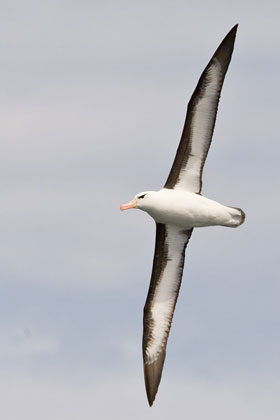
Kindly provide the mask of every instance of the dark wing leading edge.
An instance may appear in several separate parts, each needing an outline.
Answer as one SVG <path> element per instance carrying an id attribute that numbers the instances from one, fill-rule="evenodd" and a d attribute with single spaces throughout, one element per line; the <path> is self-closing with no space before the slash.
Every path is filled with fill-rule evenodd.
<path id="1" fill-rule="evenodd" d="M 144 314 L 143 349 L 144 371 L 146 390 L 149 404 L 152 405 L 156 395 L 160 381 L 165 358 L 165 352 L 173 315 L 181 283 L 184 264 L 185 250 L 193 229 L 185 230 L 179 227 L 156 223 L 156 241 L 151 280 L 148 294 L 144 309 Z"/>
<path id="2" fill-rule="evenodd" d="M 202 174 L 203 168 L 208 152 L 210 146 L 215 123 L 219 99 L 224 79 L 226 73 L 231 59 L 238 25 L 235 25 L 224 39 L 214 54 L 201 76 L 194 92 L 188 104 L 187 114 L 180 143 L 170 172 L 168 178 L 164 187 L 170 189 L 180 188 L 196 193 L 200 193 L 202 185 Z"/>

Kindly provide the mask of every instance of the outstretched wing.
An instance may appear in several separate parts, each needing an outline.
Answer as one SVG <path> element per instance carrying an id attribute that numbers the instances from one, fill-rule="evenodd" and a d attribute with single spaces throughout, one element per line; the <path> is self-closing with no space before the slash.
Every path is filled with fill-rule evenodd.
<path id="1" fill-rule="evenodd" d="M 165 358 L 166 347 L 174 311 L 180 287 L 184 265 L 185 251 L 186 246 L 191 236 L 192 230 L 185 230 L 179 227 L 156 223 L 156 239 L 152 273 L 150 285 L 148 294 L 144 309 L 144 314 L 143 349 L 144 371 L 146 390 L 149 404 L 152 405 L 156 395 L 160 381 Z"/>
<path id="2" fill-rule="evenodd" d="M 215 123 L 220 95 L 226 73 L 231 59 L 238 25 L 235 25 L 224 39 L 214 54 L 201 76 L 194 92 L 188 104 L 187 114 L 180 143 L 170 172 L 168 178 L 164 187 L 169 189 L 180 188 L 196 193 L 200 193 L 202 186 L 202 174 L 203 168 L 211 142 Z"/>

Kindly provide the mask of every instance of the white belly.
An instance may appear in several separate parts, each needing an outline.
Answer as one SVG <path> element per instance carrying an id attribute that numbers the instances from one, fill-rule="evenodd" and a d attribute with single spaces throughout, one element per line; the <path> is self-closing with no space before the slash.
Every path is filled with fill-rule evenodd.
<path id="1" fill-rule="evenodd" d="M 228 207 L 197 194 L 180 190 L 174 190 L 162 189 L 156 193 L 156 200 L 145 210 L 153 217 L 156 222 L 166 224 L 172 224 L 186 228 L 220 225 L 233 227 L 238 225 L 240 221 L 240 212 L 234 208 Z"/>

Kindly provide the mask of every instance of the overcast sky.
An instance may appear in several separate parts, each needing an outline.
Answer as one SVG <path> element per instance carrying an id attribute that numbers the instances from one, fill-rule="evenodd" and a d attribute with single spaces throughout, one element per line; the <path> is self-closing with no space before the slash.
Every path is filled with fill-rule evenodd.
<path id="1" fill-rule="evenodd" d="M 275 420 L 279 418 L 280 364 L 279 207 L 279 129 L 280 7 L 278 1 L 145 1 L 20 1 L 1 2 L 0 28 L 1 79 L 0 112 L 1 149 L 0 154 L 0 268 L 1 282 L 0 305 L 0 415 L 4 420 L 107 420 L 156 419 Z M 204 172 L 203 194 L 224 204 L 240 207 L 247 213 L 246 223 L 238 229 L 208 228 L 195 230 L 187 250 L 184 277 L 170 336 L 162 382 L 153 408 L 148 407 L 144 387 L 141 350 L 142 312 L 150 278 L 154 244 L 154 221 L 139 210 L 120 213 L 119 206 L 141 191 L 161 188 L 169 172 L 183 127 L 187 103 L 202 71 L 222 39 L 237 22 L 239 26 L 232 60 L 224 84 L 213 141 Z"/>

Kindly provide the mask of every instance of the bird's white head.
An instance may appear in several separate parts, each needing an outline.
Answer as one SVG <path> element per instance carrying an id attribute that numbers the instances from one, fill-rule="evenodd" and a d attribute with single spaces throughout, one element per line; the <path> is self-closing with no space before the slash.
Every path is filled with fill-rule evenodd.
<path id="1" fill-rule="evenodd" d="M 120 210 L 124 210 L 133 208 L 137 208 L 145 211 L 150 206 L 154 191 L 146 191 L 138 194 L 128 203 L 120 206 Z"/>

